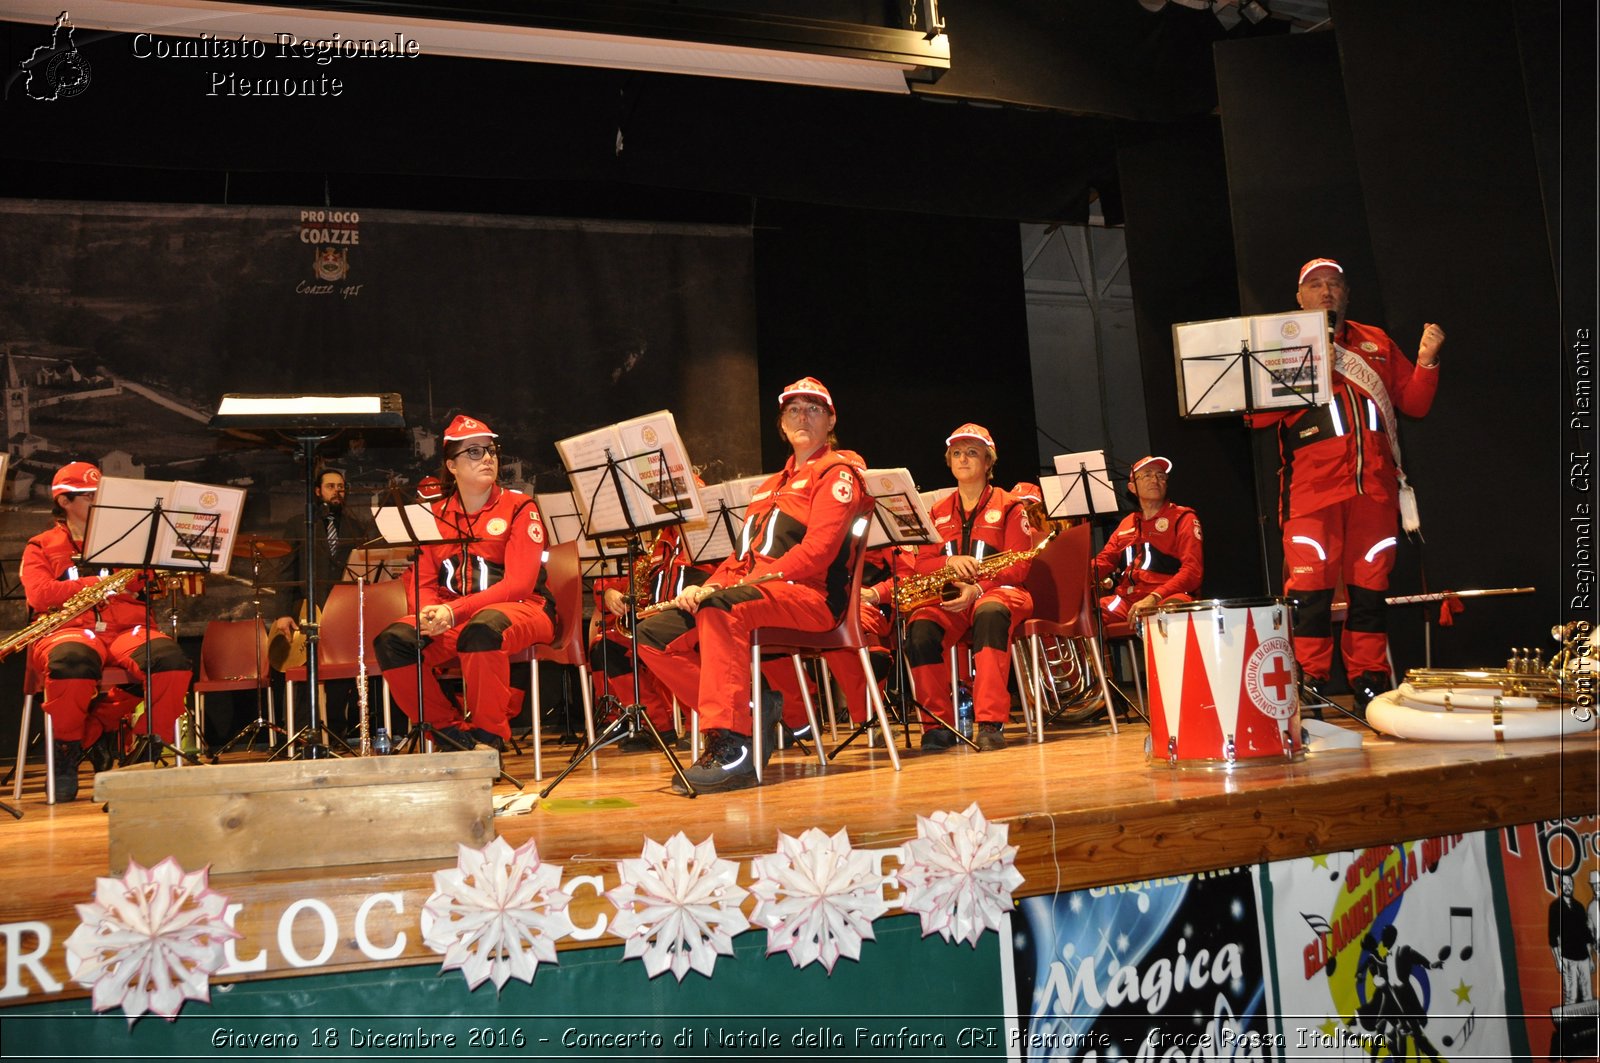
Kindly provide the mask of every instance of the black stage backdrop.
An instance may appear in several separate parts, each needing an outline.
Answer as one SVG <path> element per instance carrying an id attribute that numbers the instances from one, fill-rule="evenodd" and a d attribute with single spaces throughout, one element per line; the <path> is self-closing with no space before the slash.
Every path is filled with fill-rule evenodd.
<path id="1" fill-rule="evenodd" d="M 409 430 L 384 436 L 343 433 L 322 446 L 323 459 L 346 470 L 353 505 L 392 483 L 411 484 L 438 466 L 438 434 L 456 411 L 485 419 L 502 436 L 504 479 L 525 489 L 560 490 L 566 483 L 552 441 L 655 409 L 672 409 L 691 456 L 708 482 L 760 471 L 759 436 L 753 413 L 757 380 L 751 240 L 746 227 L 633 224 L 407 212 L 0 201 L 0 324 L 9 379 L 6 413 L 14 469 L 0 526 L 8 579 L 27 537 L 48 525 L 48 478 L 65 460 L 95 460 L 108 475 L 238 484 L 249 490 L 244 530 L 274 533 L 303 508 L 304 476 L 292 441 L 241 441 L 206 428 L 223 393 L 400 392 Z M 215 580 L 181 617 L 185 623 L 249 613 L 250 584 L 238 563 L 235 577 Z M 6 628 L 21 626 L 14 588 Z"/>

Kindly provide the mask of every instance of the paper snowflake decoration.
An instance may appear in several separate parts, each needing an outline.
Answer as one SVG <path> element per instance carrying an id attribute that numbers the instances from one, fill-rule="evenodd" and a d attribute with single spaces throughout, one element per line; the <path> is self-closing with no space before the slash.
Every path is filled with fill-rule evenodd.
<path id="1" fill-rule="evenodd" d="M 1014 863 L 1017 847 L 1007 845 L 1008 829 L 1004 824 L 989 824 L 975 803 L 962 813 L 939 812 L 930 817 L 918 817 L 918 837 L 904 845 L 904 860 L 898 876 L 904 892 L 901 902 L 903 910 L 920 913 L 923 937 L 936 932 L 947 941 L 965 941 L 974 947 L 985 930 L 999 928 L 1001 914 L 1013 908 L 1011 893 L 1024 880 Z"/>
<path id="2" fill-rule="evenodd" d="M 873 854 L 852 849 L 845 829 L 832 836 L 814 827 L 795 838 L 779 832 L 778 852 L 751 861 L 756 880 L 750 890 L 759 900 L 751 921 L 768 929 L 767 954 L 787 952 L 795 968 L 819 961 L 830 973 L 841 955 L 859 961 L 862 939 L 873 939 L 872 921 L 888 910 L 882 887 L 889 878 L 877 870 Z"/>
<path id="3" fill-rule="evenodd" d="M 567 910 L 572 896 L 560 889 L 562 867 L 540 862 L 535 842 L 531 839 L 515 850 L 498 836 L 481 850 L 459 846 L 457 867 L 434 873 L 435 889 L 422 908 L 431 919 L 424 932 L 424 944 L 445 956 L 441 970 L 460 969 L 472 991 L 489 978 L 499 992 L 511 977 L 532 984 L 539 962 L 557 963 L 556 942 L 575 930 Z"/>
<path id="4" fill-rule="evenodd" d="M 66 942 L 67 968 L 78 985 L 91 988 L 94 1011 L 104 1011 L 121 1006 L 130 1024 L 148 1011 L 174 1021 L 186 1000 L 209 1001 L 209 978 L 225 965 L 225 944 L 241 935 L 224 921 L 229 899 L 209 888 L 207 868 L 189 874 L 170 857 L 148 869 L 131 860 L 123 878 L 97 878 L 94 903 L 75 905 L 81 921 Z"/>
<path id="5" fill-rule="evenodd" d="M 750 927 L 740 907 L 748 892 L 737 884 L 737 863 L 717 858 L 712 838 L 693 846 L 681 831 L 663 845 L 647 838 L 640 858 L 618 862 L 620 884 L 605 895 L 619 912 L 611 926 L 612 932 L 625 941 L 624 958 L 641 958 L 651 979 L 669 969 L 680 983 L 691 968 L 710 978 L 718 955 L 733 955 L 732 937 Z"/>

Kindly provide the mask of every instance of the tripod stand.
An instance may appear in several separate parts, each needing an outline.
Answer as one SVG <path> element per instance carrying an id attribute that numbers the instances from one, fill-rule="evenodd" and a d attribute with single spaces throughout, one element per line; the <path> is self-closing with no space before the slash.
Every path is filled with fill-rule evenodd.
<path id="1" fill-rule="evenodd" d="M 625 470 L 608 446 L 603 463 L 568 471 L 576 480 L 586 473 L 600 473 L 593 481 L 593 493 L 589 496 L 587 537 L 596 538 L 628 534 L 627 571 L 631 577 L 639 560 L 639 534 L 645 531 L 677 525 L 680 519 L 674 514 L 670 520 L 646 526 L 637 526 L 627 503 L 629 495 L 624 488 L 624 481 L 649 496 L 649 492 Z M 632 665 L 635 701 L 619 707 L 618 714 L 588 746 L 575 753 L 569 762 L 540 793 L 541 798 L 547 797 L 581 762 L 607 747 L 628 737 L 644 733 L 668 763 L 678 783 L 689 797 L 697 796 L 676 756 L 666 743 L 638 699 L 641 688 L 637 630 L 638 617 L 637 599 L 631 591 L 626 594 L 628 627 L 632 644 Z M 624 522 L 624 528 L 595 528 L 596 500 L 609 483 L 619 503 L 616 515 Z"/>

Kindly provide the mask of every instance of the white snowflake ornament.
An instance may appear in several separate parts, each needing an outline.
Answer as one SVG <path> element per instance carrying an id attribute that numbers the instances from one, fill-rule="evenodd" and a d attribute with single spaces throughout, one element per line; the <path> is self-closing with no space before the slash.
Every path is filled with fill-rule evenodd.
<path id="1" fill-rule="evenodd" d="M 1001 914 L 1014 908 L 1011 893 L 1024 880 L 1014 863 L 1017 847 L 1006 845 L 1008 826 L 988 823 L 975 802 L 962 813 L 938 812 L 931 817 L 918 817 L 918 837 L 904 845 L 904 860 L 898 876 L 904 892 L 901 902 L 902 909 L 920 914 L 923 937 L 936 932 L 946 940 L 965 941 L 974 947 L 984 931 L 999 928 Z"/>
<path id="2" fill-rule="evenodd" d="M 121 1006 L 130 1024 L 148 1011 L 173 1021 L 187 999 L 209 1002 L 209 978 L 225 964 L 225 943 L 241 935 L 224 921 L 229 898 L 208 888 L 209 867 L 189 874 L 170 857 L 148 869 L 131 860 L 123 878 L 97 878 L 94 903 L 76 905 L 81 922 L 65 942 L 68 970 L 79 985 L 92 988 L 92 1006 L 98 1012 Z"/>
<path id="3" fill-rule="evenodd" d="M 557 964 L 556 942 L 575 930 L 567 910 L 572 896 L 560 889 L 562 867 L 540 862 L 535 842 L 531 839 L 513 851 L 504 839 L 497 837 L 481 849 L 459 846 L 457 867 L 434 872 L 435 889 L 424 904 L 424 912 L 432 918 L 424 933 L 424 944 L 444 956 L 441 970 L 460 969 L 472 991 L 486 980 L 492 980 L 498 993 L 511 977 L 532 984 L 539 962 Z"/>
<path id="4" fill-rule="evenodd" d="M 669 970 L 680 983 L 691 968 L 710 978 L 718 955 L 733 955 L 732 937 L 750 927 L 740 907 L 748 892 L 737 884 L 737 863 L 718 858 L 711 838 L 693 846 L 681 831 L 671 837 L 665 846 L 647 838 L 640 858 L 618 862 L 620 884 L 605 895 L 619 912 L 611 925 L 612 932 L 625 941 L 624 958 L 640 958 L 650 978 Z"/>
<path id="5" fill-rule="evenodd" d="M 889 878 L 877 870 L 873 854 L 852 849 L 845 829 L 830 837 L 821 829 L 809 828 L 798 839 L 779 832 L 778 853 L 757 857 L 751 864 L 756 879 L 750 890 L 759 900 L 751 921 L 768 929 L 767 954 L 786 951 L 796 969 L 819 961 L 830 974 L 840 956 L 859 961 L 863 939 L 873 940 L 872 921 L 888 910 L 882 887 Z"/>

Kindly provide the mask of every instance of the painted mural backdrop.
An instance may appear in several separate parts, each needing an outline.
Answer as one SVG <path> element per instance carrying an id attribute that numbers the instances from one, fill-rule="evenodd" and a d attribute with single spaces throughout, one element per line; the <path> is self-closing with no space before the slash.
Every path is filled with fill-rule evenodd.
<path id="1" fill-rule="evenodd" d="M 1498 833 L 1517 976 L 1528 1037 L 1530 1057 L 1537 1060 L 1596 1060 L 1597 1014 L 1595 960 L 1600 941 L 1600 819 L 1589 815 L 1516 826 Z"/>
<path id="2" fill-rule="evenodd" d="M 1023 899 L 1012 916 L 1010 942 L 1016 1023 L 1007 1035 L 1012 1058 L 1067 1060 L 1146 1059 L 1273 1059 L 1270 1000 L 1254 875 L 1248 867 Z"/>
<path id="3" fill-rule="evenodd" d="M 553 440 L 652 410 L 670 409 L 706 483 L 760 471 L 751 241 L 745 228 L 585 222 L 301 206 L 219 207 L 0 201 L 0 349 L 9 471 L 0 518 L 0 570 L 6 575 L 3 627 L 21 626 L 15 563 L 25 539 L 48 524 L 48 480 L 57 466 L 77 458 L 98 462 L 106 475 L 236 484 L 248 490 L 244 530 L 277 536 L 304 505 L 304 466 L 294 443 L 267 432 L 251 439 L 220 435 L 206 426 L 222 393 L 397 392 L 404 398 L 408 430 L 384 435 L 347 431 L 321 445 L 318 458 L 345 469 L 354 505 L 391 485 L 411 485 L 438 465 L 438 433 L 454 412 L 471 411 L 500 433 L 506 482 L 547 492 L 565 486 Z M 243 560 L 180 607 L 183 623 L 248 613 L 260 576 Z"/>
<path id="4" fill-rule="evenodd" d="M 1507 1016 L 1507 991 L 1484 834 L 1446 836 L 1270 864 L 1266 871 L 1283 1042 L 1292 1059 L 1511 1059 L 1512 1029 Z"/>

